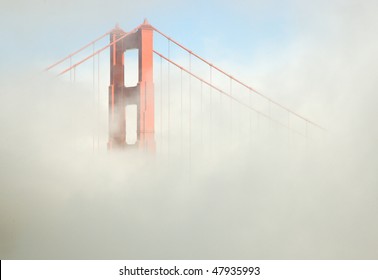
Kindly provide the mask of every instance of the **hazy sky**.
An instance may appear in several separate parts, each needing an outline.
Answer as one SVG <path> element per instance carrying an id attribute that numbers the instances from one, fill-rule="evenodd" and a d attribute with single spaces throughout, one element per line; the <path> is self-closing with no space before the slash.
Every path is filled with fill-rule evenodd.
<path id="1" fill-rule="evenodd" d="M 378 179 L 377 82 L 378 42 L 376 38 L 378 5 L 376 1 L 205 1 L 98 1 L 0 0 L 0 28 L 2 39 L 0 50 L 0 259 L 7 259 L 82 259 L 147 259 L 191 259 L 376 259 L 378 255 L 378 227 L 376 221 L 378 210 Z M 104 134 L 101 153 L 91 153 L 92 113 L 91 85 L 83 83 L 73 85 L 63 79 L 53 79 L 41 71 L 47 66 L 112 28 L 118 22 L 126 31 L 134 28 L 147 17 L 150 23 L 196 52 L 289 107 L 327 127 L 326 135 L 315 135 L 305 146 L 302 140 L 287 145 L 287 139 L 254 132 L 251 138 L 238 138 L 230 144 L 228 137 L 222 134 L 224 118 L 215 121 L 215 140 L 211 148 L 211 156 L 202 152 L 195 139 L 189 177 L 187 159 L 177 154 L 153 158 L 135 153 L 108 154 L 105 150 L 107 125 L 106 114 L 106 86 L 104 84 L 101 127 Z"/>
<path id="2" fill-rule="evenodd" d="M 298 7 L 290 1 L 263 1 L 267 3 L 256 1 L 236 1 L 232 5 L 224 1 L 193 1 L 189 2 L 181 1 L 122 1 L 50 1 L 2 1 L 2 30 L 6 43 L 1 47 L 8 51 L 21 50 L 22 59 L 33 54 L 29 59 L 48 60 L 60 57 L 75 49 L 113 27 L 117 21 L 124 29 L 128 30 L 140 24 L 145 17 L 155 26 L 182 41 L 191 48 L 211 54 L 214 46 L 224 45 L 223 49 L 225 54 L 232 50 L 240 54 L 239 59 L 243 60 L 250 50 L 260 47 L 275 49 L 278 42 L 285 45 L 289 39 L 298 32 Z"/>

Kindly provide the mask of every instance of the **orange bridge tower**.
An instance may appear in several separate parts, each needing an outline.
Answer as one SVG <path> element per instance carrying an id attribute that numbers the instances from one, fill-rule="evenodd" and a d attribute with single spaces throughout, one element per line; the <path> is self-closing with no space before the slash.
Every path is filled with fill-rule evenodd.
<path id="1" fill-rule="evenodd" d="M 109 133 L 108 148 L 111 149 L 127 147 L 126 138 L 126 105 L 137 105 L 137 141 L 135 145 L 142 150 L 155 151 L 154 128 L 154 95 L 153 72 L 153 27 L 145 20 L 143 24 L 139 26 L 136 32 L 127 35 L 124 31 L 117 26 L 113 29 L 110 35 L 110 43 L 116 42 L 110 47 L 110 75 L 109 98 Z M 124 52 L 133 49 L 138 49 L 138 84 L 134 87 L 125 87 L 124 78 Z"/>

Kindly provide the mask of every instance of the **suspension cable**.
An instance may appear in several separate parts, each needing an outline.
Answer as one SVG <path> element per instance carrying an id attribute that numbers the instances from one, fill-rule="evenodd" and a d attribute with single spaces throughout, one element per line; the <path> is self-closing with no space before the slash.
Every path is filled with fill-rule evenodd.
<path id="1" fill-rule="evenodd" d="M 83 59 L 77 63 L 64 70 L 57 75 L 60 76 L 67 72 L 73 68 L 83 63 L 89 59 L 105 50 L 111 46 L 112 46 L 121 40 L 135 32 L 139 29 L 141 25 L 140 25 L 129 32 L 126 33 L 120 37 L 104 47 L 95 52 Z"/>
<path id="2" fill-rule="evenodd" d="M 87 44 L 78 50 L 72 53 L 60 60 L 46 68 L 45 71 L 47 71 L 51 69 L 65 61 L 65 60 L 70 59 L 74 56 L 90 46 L 96 42 L 102 39 L 111 33 L 111 30 L 101 36 Z"/>
<path id="3" fill-rule="evenodd" d="M 153 26 L 154 31 L 155 31 L 164 37 L 178 46 L 191 54 L 197 58 L 210 66 L 210 67 L 215 69 L 224 75 L 227 76 L 239 84 L 249 89 L 263 98 L 269 101 L 282 109 L 286 110 L 287 111 L 301 119 L 325 131 L 326 131 L 326 129 L 316 123 L 297 113 L 285 106 L 272 99 L 264 94 L 263 94 L 252 87 L 244 83 L 238 79 L 237 79 L 218 67 L 214 65 L 200 56 L 193 52 L 192 51 L 176 41 L 159 30 L 154 27 Z"/>
<path id="4" fill-rule="evenodd" d="M 205 84 L 222 94 L 233 100 L 235 102 L 255 112 L 269 120 L 270 120 L 282 126 L 287 128 L 287 125 L 284 124 L 276 120 L 272 119 L 266 114 L 244 103 L 238 99 L 223 90 L 203 79 L 195 74 L 192 73 L 184 67 L 174 62 L 155 50 L 153 50 L 153 52 L 168 62 L 172 64 L 187 73 L 191 76 L 195 78 Z"/>

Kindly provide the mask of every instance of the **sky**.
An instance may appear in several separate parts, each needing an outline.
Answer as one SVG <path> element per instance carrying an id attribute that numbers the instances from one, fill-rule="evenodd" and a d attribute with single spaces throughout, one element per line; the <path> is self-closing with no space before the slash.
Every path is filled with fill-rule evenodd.
<path id="1" fill-rule="evenodd" d="M 378 248 L 376 215 L 378 194 L 377 157 L 377 91 L 376 66 L 378 61 L 376 36 L 378 4 L 374 1 L 275 1 L 103 1 L 1 0 L 0 5 L 0 62 L 0 259 L 377 259 Z M 203 128 L 211 118 L 207 110 L 203 112 L 198 99 L 193 99 L 193 135 L 191 160 L 189 164 L 187 133 L 182 145 L 179 132 L 171 134 L 172 152 L 168 153 L 166 138 L 157 133 L 156 140 L 162 153 L 154 157 L 133 151 L 125 153 L 110 153 L 106 152 L 107 130 L 107 81 L 101 82 L 101 98 L 93 100 L 90 70 L 79 71 L 77 83 L 71 83 L 67 77 L 55 78 L 43 71 L 47 66 L 106 32 L 118 23 L 125 30 L 130 30 L 144 21 L 144 17 L 157 28 L 205 58 L 279 102 L 325 127 L 326 134 L 310 127 L 308 140 L 289 134 L 233 105 L 229 107 L 227 100 L 205 88 L 203 97 L 205 109 L 213 97 L 213 126 L 207 130 Z M 180 72 L 171 67 L 173 104 L 179 104 Z M 92 132 L 100 131 L 98 152 L 92 153 Z M 188 109 L 188 79 L 185 75 L 184 112 Z M 93 122 L 95 105 L 99 105 L 98 130 Z M 175 106 L 172 125 L 179 129 L 180 122 Z M 164 44 L 156 37 L 156 47 L 166 51 Z M 158 131 L 166 131 L 167 127 L 157 120 Z M 160 71 L 156 70 L 155 86 L 159 87 Z M 162 80 L 167 78 L 168 68 L 164 63 Z M 162 96 L 161 90 L 156 90 L 157 104 Z M 167 112 L 157 107 L 157 112 L 166 117 Z M 231 109 L 234 123 L 228 128 Z M 187 58 L 174 57 L 185 64 Z M 200 84 L 192 84 L 198 93 Z M 107 58 L 104 54 L 101 58 L 106 65 Z M 227 80 L 219 83 L 227 88 Z M 202 136 L 207 144 L 201 147 Z M 182 146 L 186 155 L 179 154 Z M 188 118 L 183 121 L 186 130 Z M 105 67 L 101 74 L 108 75 Z M 303 123 L 297 125 L 303 131 Z"/>
<path id="2" fill-rule="evenodd" d="M 279 14 L 268 1 L 266 4 L 251 3 L 251 7 L 246 7 L 250 13 L 245 12 L 243 1 L 237 2 L 233 7 L 223 1 L 202 3 L 202 1 L 187 2 L 183 1 L 143 1 L 136 3 L 132 1 L 111 1 L 107 2 L 99 1 L 41 1 L 2 1 L 2 21 L 7 24 L 3 25 L 3 31 L 8 43 L 2 46 L 10 51 L 19 44 L 26 42 L 28 46 L 20 53 L 28 56 L 32 54 L 39 59 L 45 59 L 46 53 L 59 58 L 78 47 L 108 30 L 118 23 L 126 30 L 132 29 L 139 24 L 146 18 L 156 27 L 167 32 L 190 47 L 199 51 L 205 48 L 205 43 L 224 44 L 226 50 L 242 37 L 243 45 L 248 48 L 255 47 L 257 42 L 272 40 L 284 41 L 290 35 L 292 23 L 290 19 L 290 5 L 281 9 Z M 191 39 L 195 33 L 202 35 L 196 40 Z M 237 53 L 242 50 L 244 46 L 239 46 Z M 248 29 L 249 36 L 243 36 Z"/>

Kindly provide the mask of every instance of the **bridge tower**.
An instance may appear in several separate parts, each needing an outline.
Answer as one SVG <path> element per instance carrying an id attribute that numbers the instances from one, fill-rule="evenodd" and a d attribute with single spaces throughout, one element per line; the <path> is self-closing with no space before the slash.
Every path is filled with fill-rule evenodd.
<path id="1" fill-rule="evenodd" d="M 154 95 L 153 72 L 153 27 L 145 20 L 136 32 L 128 35 L 111 46 L 110 53 L 110 75 L 109 98 L 109 133 L 108 148 L 110 149 L 127 147 L 126 138 L 126 105 L 137 105 L 137 146 L 139 149 L 155 152 L 154 127 Z M 124 52 L 133 49 L 138 49 L 138 82 L 136 86 L 132 87 L 125 87 L 124 80 Z M 126 33 L 117 26 L 112 31 L 110 35 L 110 43 L 115 41 Z"/>

